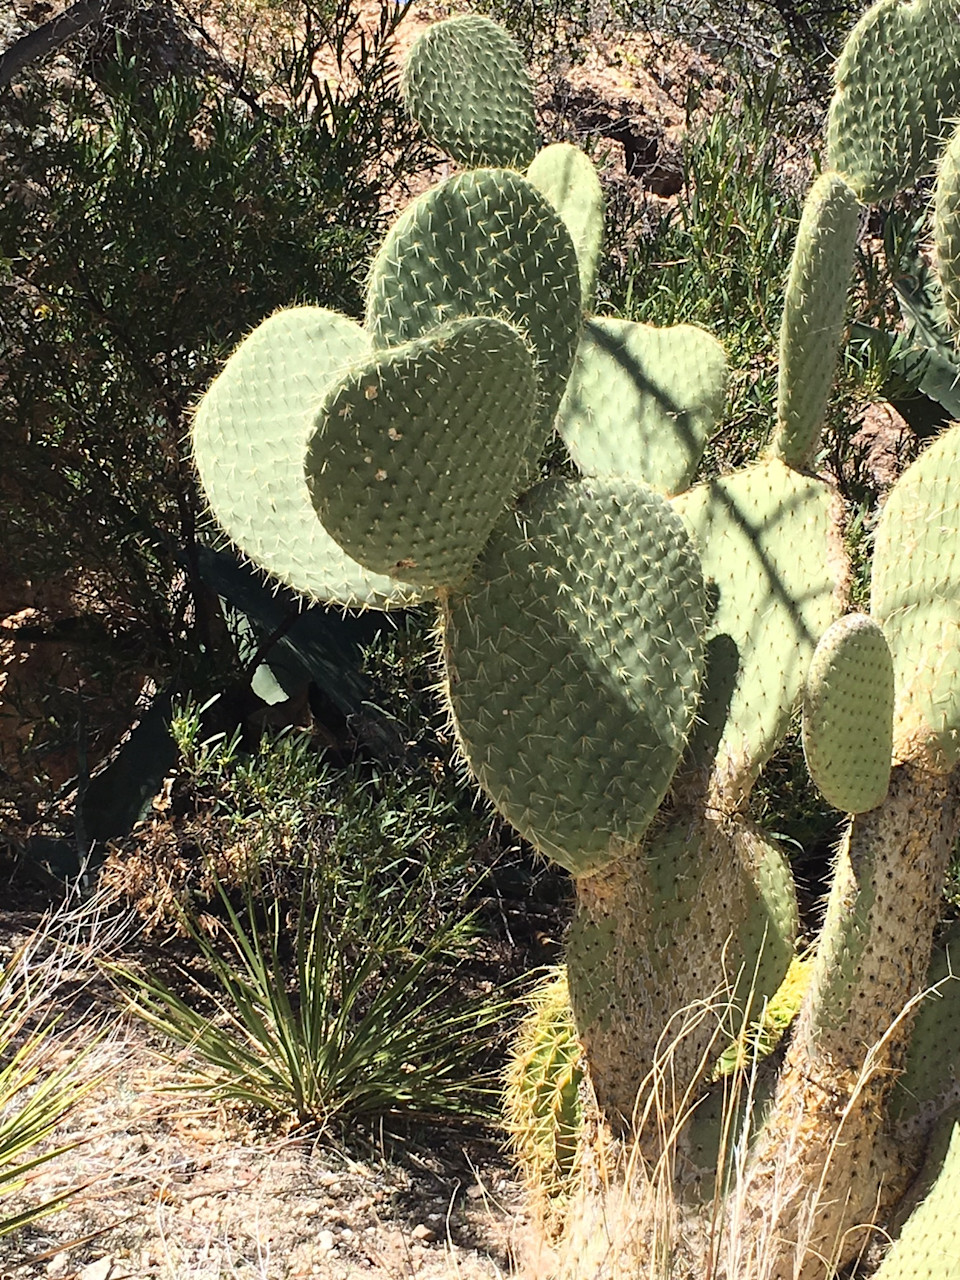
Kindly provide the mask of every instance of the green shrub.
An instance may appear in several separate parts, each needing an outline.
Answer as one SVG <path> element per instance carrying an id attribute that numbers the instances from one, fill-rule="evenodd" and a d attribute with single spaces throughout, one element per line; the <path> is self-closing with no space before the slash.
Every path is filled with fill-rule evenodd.
<path id="1" fill-rule="evenodd" d="M 325 1125 L 400 1114 L 417 1117 L 490 1111 L 493 1093 L 486 1056 L 509 1010 L 481 965 L 464 963 L 476 948 L 483 865 L 475 856 L 479 828 L 420 773 L 333 770 L 303 735 L 264 739 L 255 754 L 241 752 L 237 738 L 201 741 L 197 711 L 186 707 L 173 722 L 184 760 L 171 808 L 178 815 L 169 841 L 155 834 L 113 854 L 104 871 L 104 883 L 139 905 L 154 927 L 178 928 L 201 963 L 165 976 L 114 967 L 135 1014 L 192 1052 L 183 1086 L 300 1124 Z M 156 862 L 142 850 L 154 843 Z"/>
<path id="2" fill-rule="evenodd" d="M 211 536 L 183 444 L 192 404 L 224 355 L 262 316 L 293 297 L 357 311 L 366 259 L 381 228 L 389 191 L 419 166 L 422 151 L 410 124 L 402 121 L 388 50 L 402 12 L 384 3 L 380 30 L 353 55 L 358 10 L 349 0 L 332 7 L 304 0 L 290 33 L 257 70 L 223 66 L 217 79 L 186 54 L 162 75 L 146 48 L 132 54 L 122 39 L 111 54 L 109 31 L 89 53 L 78 43 L 65 64 L 49 72 L 32 68 L 2 94 L 0 145 L 0 410 L 4 424 L 4 466 L 0 492 L 8 596 L 53 582 L 81 621 L 50 638 L 85 661 L 88 687 L 124 668 L 191 685 L 197 672 L 230 665 L 234 657 L 215 594 L 201 580 L 196 549 Z M 77 699 L 51 703 L 37 737 L 71 743 L 76 737 Z M 342 87 L 319 81 L 311 68 L 321 53 L 342 69 Z"/>

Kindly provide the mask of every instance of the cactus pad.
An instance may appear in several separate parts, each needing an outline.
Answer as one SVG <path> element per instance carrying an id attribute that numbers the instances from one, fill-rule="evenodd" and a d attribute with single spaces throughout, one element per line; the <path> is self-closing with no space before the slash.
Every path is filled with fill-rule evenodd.
<path id="1" fill-rule="evenodd" d="M 891 1115 L 901 1129 L 908 1128 L 923 1132 L 929 1128 L 931 1117 L 954 1109 L 960 1101 L 960 923 L 955 921 L 934 952 L 926 980 L 926 991 L 915 1020 L 903 1069 L 891 1102 Z"/>
<path id="2" fill-rule="evenodd" d="M 892 655 L 880 627 L 866 615 L 852 614 L 837 620 L 820 639 L 807 676 L 803 707 L 803 746 L 810 776 L 828 803 L 844 812 L 861 813 L 877 807 L 886 796 L 890 777 L 893 736 L 894 682 Z"/>
<path id="3" fill-rule="evenodd" d="M 210 508 L 225 531 L 251 560 L 297 591 L 315 599 L 344 606 L 397 607 L 413 603 L 430 593 L 365 570 L 337 545 L 316 518 L 303 474 L 303 463 L 314 415 L 328 383 L 369 351 L 370 340 L 355 322 L 336 313 L 313 306 L 285 309 L 268 318 L 238 346 L 197 407 L 193 425 L 193 454 Z"/>
<path id="4" fill-rule="evenodd" d="M 568 228 L 577 252 L 580 271 L 582 306 L 586 313 L 593 308 L 599 262 L 603 242 L 604 202 L 600 181 L 594 164 L 583 151 L 569 143 L 555 143 L 538 152 L 527 172 L 528 180 L 543 193 L 560 214 Z"/>
<path id="5" fill-rule="evenodd" d="M 692 479 L 707 440 L 722 407 L 728 377 L 724 350 L 714 338 L 696 327 L 683 325 L 663 329 L 610 317 L 595 317 L 586 323 L 556 425 L 581 473 L 593 476 L 626 476 L 672 495 L 686 488 Z"/>
<path id="6" fill-rule="evenodd" d="M 446 325 L 413 342 L 375 353 L 331 386 L 319 410 L 306 461 L 307 484 L 318 516 L 332 537 L 358 561 L 374 571 L 421 585 L 447 586 L 462 582 L 486 541 L 520 474 L 535 463 L 541 442 L 535 420 L 537 381 L 533 360 L 518 330 L 493 317 L 471 317 Z"/>
<path id="7" fill-rule="evenodd" d="M 548 200 L 519 174 L 507 170 L 485 169 L 459 175 L 427 191 L 405 211 L 388 235 L 373 264 L 368 290 L 366 325 L 376 346 L 385 347 L 409 341 L 440 325 L 466 315 L 494 315 L 517 326 L 535 353 L 540 381 L 541 444 L 547 439 L 571 368 L 581 326 L 581 298 L 576 251 L 565 224 Z"/>
<path id="8" fill-rule="evenodd" d="M 960 1200 L 960 1120 L 946 1123 L 938 1135 L 922 1177 L 927 1188 L 925 1196 L 907 1220 L 899 1237 L 874 1274 L 874 1280 L 960 1280 L 960 1218 L 957 1211 Z"/>
<path id="9" fill-rule="evenodd" d="M 841 173 L 863 202 L 875 203 L 892 198 L 931 170 L 943 142 L 944 122 L 960 112 L 960 23 L 957 19 L 956 0 L 879 0 L 862 17 L 847 40 L 835 71 L 835 90 L 826 124 L 829 165 Z"/>
<path id="10" fill-rule="evenodd" d="M 527 167 L 537 148 L 537 136 L 532 85 L 519 48 L 507 32 L 487 17 L 459 16 L 429 26 L 412 45 L 404 69 L 401 88 L 405 106 L 427 135 L 465 168 L 486 166 Z"/>
<path id="11" fill-rule="evenodd" d="M 836 495 L 820 480 L 799 474 L 776 459 L 768 459 L 735 474 L 702 484 L 672 500 L 694 536 L 715 608 L 707 635 L 707 672 L 696 734 L 691 744 L 691 759 L 698 768 L 713 763 L 714 791 L 734 801 L 743 796 L 788 729 L 812 655 L 821 635 L 841 613 L 848 566 L 836 522 Z"/>
<path id="12" fill-rule="evenodd" d="M 593 872 L 642 835 L 664 797 L 689 732 L 699 692 L 704 596 L 697 558 L 679 520 L 657 493 L 626 481 L 542 482 L 498 525 L 465 591 L 446 600 L 443 634 L 450 706 L 462 751 L 472 771 L 504 816 L 536 847 L 578 876 Z"/>
<path id="13" fill-rule="evenodd" d="M 870 614 L 882 625 L 893 656 L 895 679 L 894 757 L 899 761 L 916 759 L 938 772 L 948 772 L 960 759 L 960 486 L 960 425 L 949 428 L 906 470 L 892 490 L 883 509 L 876 531 Z"/>
<path id="14" fill-rule="evenodd" d="M 774 453 L 793 467 L 809 468 L 815 454 L 831 388 L 842 329 L 847 292 L 853 263 L 859 220 L 859 205 L 851 188 L 835 172 L 820 175 L 808 194 L 798 230 L 785 297 L 785 306 L 781 326 L 777 424 L 772 443 Z"/>
<path id="15" fill-rule="evenodd" d="M 949 322 L 954 332 L 960 331 L 960 128 L 955 133 L 941 160 L 934 205 L 934 235 L 937 269 L 942 288 L 943 300 Z"/>

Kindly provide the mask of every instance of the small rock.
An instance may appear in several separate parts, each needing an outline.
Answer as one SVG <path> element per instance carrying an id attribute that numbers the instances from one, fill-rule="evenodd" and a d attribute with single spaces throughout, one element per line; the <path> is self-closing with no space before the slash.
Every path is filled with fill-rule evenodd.
<path id="1" fill-rule="evenodd" d="M 60 1276 L 68 1269 L 70 1260 L 68 1252 L 59 1252 L 48 1263 L 45 1269 L 47 1275 L 54 1277 Z"/>
<path id="2" fill-rule="evenodd" d="M 340 1235 L 343 1240 L 350 1240 L 354 1238 L 354 1232 L 349 1226 L 344 1226 L 340 1231 Z"/>
<path id="3" fill-rule="evenodd" d="M 335 1173 L 329 1170 L 321 1170 L 316 1175 L 316 1181 L 322 1186 L 326 1188 L 339 1188 L 339 1178 Z"/>
<path id="4" fill-rule="evenodd" d="M 467 1188 L 466 1197 L 472 1200 L 477 1200 L 483 1198 L 485 1194 L 485 1189 L 477 1184 L 474 1184 Z"/>
<path id="5" fill-rule="evenodd" d="M 77 1280 L 109 1280 L 114 1268 L 115 1261 L 113 1257 L 108 1255 L 83 1267 L 77 1274 Z"/>
<path id="6" fill-rule="evenodd" d="M 412 1234 L 413 1240 L 424 1241 L 431 1241 L 436 1238 L 436 1234 L 431 1228 L 422 1223 L 413 1228 Z"/>
<path id="7" fill-rule="evenodd" d="M 317 1246 L 320 1251 L 326 1253 L 332 1252 L 336 1246 L 334 1234 L 331 1230 L 327 1229 L 318 1233 L 317 1240 Z"/>

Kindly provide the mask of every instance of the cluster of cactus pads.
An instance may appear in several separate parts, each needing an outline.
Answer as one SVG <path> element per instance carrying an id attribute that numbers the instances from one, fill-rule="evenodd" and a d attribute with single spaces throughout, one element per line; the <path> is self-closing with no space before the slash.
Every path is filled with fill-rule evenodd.
<path id="1" fill-rule="evenodd" d="M 714 1256 L 709 1274 L 791 1280 L 830 1276 L 917 1204 L 879 1273 L 883 1278 L 960 1276 L 960 1238 L 950 1188 L 960 1184 L 960 1003 L 935 931 L 956 827 L 960 728 L 960 425 L 945 431 L 893 487 L 876 529 L 870 614 L 849 614 L 841 502 L 814 466 L 839 346 L 863 202 L 886 200 L 934 170 L 960 102 L 959 0 L 880 0 L 857 25 L 842 54 L 828 124 L 828 168 L 810 188 L 786 287 L 776 421 L 763 456 L 740 472 L 694 483 L 702 453 L 723 409 L 727 365 L 717 340 L 689 325 L 660 329 L 593 313 L 604 223 L 600 182 L 588 156 L 564 142 L 538 151 L 532 88 L 513 41 L 487 18 L 459 17 L 431 26 L 411 50 L 402 83 L 408 109 L 460 168 L 405 209 L 371 264 L 364 323 L 310 305 L 279 311 L 241 343 L 198 406 L 192 436 L 197 469 L 216 520 L 253 561 L 309 598 L 344 607 L 396 608 L 433 599 L 438 604 L 446 705 L 465 763 L 496 807 L 535 848 L 570 871 L 578 891 L 562 986 L 539 1001 L 511 1072 L 511 1130 L 543 1185 L 564 1184 L 579 1244 L 573 1275 L 614 1273 L 616 1248 L 601 1238 L 612 1183 L 669 1166 L 673 1194 L 690 1206 L 673 1273 L 696 1238 L 697 1197 L 713 1196 L 705 1234 L 718 1231 L 717 1203 L 737 1204 L 737 1262 Z M 753 1081 L 731 1122 L 728 1075 L 715 1073 L 717 1054 L 774 996 L 795 958 L 798 918 L 794 880 L 780 848 L 749 817 L 750 790 L 801 706 L 809 772 L 830 803 L 851 814 L 812 967 L 786 1053 Z M 949 315 L 960 329 L 960 133 L 940 160 L 935 209 L 936 262 Z M 641 1220 L 629 1246 L 639 1275 L 644 1249 L 662 1259 L 663 1239 Z M 556 431 L 570 464 L 542 479 L 538 461 Z M 633 1152 L 614 1178 L 613 1151 Z"/>

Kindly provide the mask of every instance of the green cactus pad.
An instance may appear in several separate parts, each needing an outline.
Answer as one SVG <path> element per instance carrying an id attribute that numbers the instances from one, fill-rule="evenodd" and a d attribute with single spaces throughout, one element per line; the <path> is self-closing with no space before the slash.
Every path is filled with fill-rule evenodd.
<path id="1" fill-rule="evenodd" d="M 553 970 L 529 997 L 530 1010 L 521 1023 L 507 1063 L 504 1093 L 504 1123 L 512 1149 L 532 1192 L 552 1199 L 564 1193 L 574 1172 L 582 1121 L 579 1087 L 583 1076 L 582 1053 L 571 1012 L 565 967 Z"/>
<path id="2" fill-rule="evenodd" d="M 760 1016 L 743 1029 L 732 1044 L 728 1045 L 718 1059 L 713 1075 L 714 1079 L 751 1069 L 754 1063 L 768 1056 L 775 1050 L 798 1013 L 810 982 L 812 966 L 810 957 L 794 956 L 785 977 L 778 988 L 761 1009 Z"/>
<path id="3" fill-rule="evenodd" d="M 735 1181 L 744 1148 L 749 1149 L 761 1129 L 773 1103 L 776 1075 L 768 1062 L 760 1062 L 758 1069 L 724 1078 L 712 1084 L 703 1098 L 699 1100 L 678 1134 L 678 1169 L 680 1186 L 686 1199 L 706 1205 L 716 1203 L 718 1195 L 728 1192 Z"/>
<path id="4" fill-rule="evenodd" d="M 823 635 L 814 654 L 807 677 L 803 705 L 803 747 L 810 776 L 828 803 L 845 812 L 864 813 L 878 806 L 886 796 L 890 778 L 893 738 L 894 680 L 892 656 L 881 628 L 870 618 L 860 613 L 839 618 Z"/>
<path id="5" fill-rule="evenodd" d="M 876 530 L 870 613 L 882 627 L 893 655 L 895 679 L 894 756 L 899 761 L 916 759 L 938 772 L 949 772 L 960 758 L 960 485 L 960 427 L 954 425 L 942 434 L 900 478 L 887 499 Z"/>
<path id="6" fill-rule="evenodd" d="M 508 821 L 540 850 L 578 876 L 594 872 L 642 835 L 664 797 L 689 732 L 699 691 L 704 597 L 698 562 L 680 521 L 656 492 L 628 481 L 542 482 L 499 525 L 475 569 L 467 592 L 447 599 L 443 631 L 449 702 L 462 752 L 476 778 Z"/>
<path id="7" fill-rule="evenodd" d="M 547 439 L 570 371 L 581 327 L 581 298 L 576 251 L 565 224 L 546 198 L 521 175 L 508 170 L 486 169 L 459 175 L 429 190 L 409 207 L 393 227 L 373 263 L 368 290 L 366 325 L 377 347 L 396 346 L 462 316 L 492 314 L 517 326 L 535 352 L 541 384 L 541 443 Z"/>
<path id="8" fill-rule="evenodd" d="M 541 442 L 536 422 L 537 378 L 533 360 L 518 330 L 494 317 L 467 317 L 400 347 L 376 352 L 330 387 L 319 409 L 306 460 L 307 485 L 319 519 L 336 542 L 368 569 L 423 586 L 447 586 L 461 583 L 485 543 L 521 472 L 535 464 Z"/>
<path id="9" fill-rule="evenodd" d="M 947 1123 L 935 1137 L 933 1150 L 922 1175 L 928 1189 L 907 1220 L 900 1235 L 874 1274 L 874 1280 L 960 1280 L 960 1124 L 955 1120 Z"/>
<path id="10" fill-rule="evenodd" d="M 586 322 L 566 392 L 557 418 L 557 427 L 582 474 L 600 477 L 621 476 L 646 483 L 670 495 L 689 486 L 723 403 L 727 379 L 727 364 L 722 346 L 706 332 L 687 324 L 663 329 L 611 317 L 595 317 Z"/>
<path id="11" fill-rule="evenodd" d="M 555 143 L 538 152 L 527 172 L 528 180 L 543 193 L 560 214 L 570 233 L 577 252 L 580 271 L 582 303 L 585 313 L 593 308 L 604 226 L 604 198 L 598 174 L 592 161 L 583 151 L 569 143 Z"/>
<path id="12" fill-rule="evenodd" d="M 772 442 L 773 452 L 792 467 L 807 468 L 814 460 L 831 387 L 842 332 L 846 299 L 852 269 L 859 221 L 859 204 L 854 193 L 838 174 L 828 173 L 819 176 L 808 194 L 798 230 L 785 297 L 785 306 L 781 325 L 777 423 Z"/>
<path id="13" fill-rule="evenodd" d="M 949 322 L 954 332 L 960 331 L 960 128 L 955 133 L 941 160 L 934 203 L 934 236 L 937 270 L 941 284 L 944 304 Z"/>
<path id="14" fill-rule="evenodd" d="M 835 89 L 826 126 L 829 166 L 841 173 L 863 202 L 876 203 L 891 198 L 931 171 L 943 143 L 944 121 L 960 113 L 960 24 L 957 20 L 956 0 L 879 0 L 860 19 L 847 41 L 835 70 Z"/>
<path id="15" fill-rule="evenodd" d="M 776 459 L 767 459 L 735 474 L 702 484 L 672 500 L 696 540 L 715 608 L 707 635 L 707 669 L 697 728 L 688 757 L 697 769 L 712 764 L 714 790 L 731 801 L 742 799 L 788 729 L 815 647 L 824 631 L 840 614 L 848 567 L 838 528 L 838 498 L 824 482 L 798 473 Z"/>
<path id="16" fill-rule="evenodd" d="M 413 43 L 405 65 L 401 87 L 406 109 L 430 137 L 464 168 L 488 166 L 526 168 L 537 149 L 537 136 L 532 85 L 518 45 L 502 27 L 484 16 L 459 16 L 430 25 Z"/>
<path id="17" fill-rule="evenodd" d="M 239 345 L 200 402 L 194 416 L 192 440 L 194 457 L 206 498 L 221 527 L 251 560 L 297 591 L 318 600 L 343 606 L 389 608 L 413 604 L 431 594 L 364 569 L 336 544 L 316 518 L 303 474 L 303 463 L 314 415 L 328 383 L 370 350 L 370 339 L 353 320 L 316 306 L 281 310 L 265 321 Z"/>

